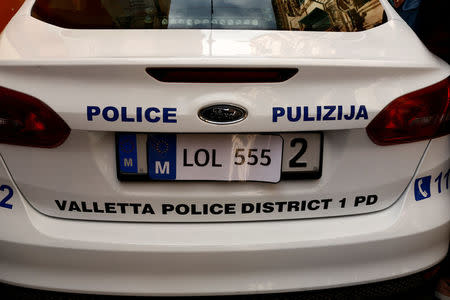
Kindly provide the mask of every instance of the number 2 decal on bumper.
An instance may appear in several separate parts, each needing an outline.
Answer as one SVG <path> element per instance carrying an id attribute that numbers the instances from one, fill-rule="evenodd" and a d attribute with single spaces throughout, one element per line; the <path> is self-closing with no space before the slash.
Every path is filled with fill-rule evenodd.
<path id="1" fill-rule="evenodd" d="M 1 192 L 0 196 L 2 199 L 0 202 L 0 208 L 12 209 L 14 205 L 7 203 L 12 197 L 13 195 L 13 190 L 10 186 L 6 185 L 1 185 L 0 187 L 0 191 L 5 192 L 6 192 L 6 197 L 3 192 L 2 194 Z"/>

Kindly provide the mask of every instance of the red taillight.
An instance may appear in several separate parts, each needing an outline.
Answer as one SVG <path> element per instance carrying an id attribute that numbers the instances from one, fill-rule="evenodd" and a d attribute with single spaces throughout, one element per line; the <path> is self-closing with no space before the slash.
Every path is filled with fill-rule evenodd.
<path id="1" fill-rule="evenodd" d="M 449 91 L 448 78 L 438 83 L 405 95 L 398 98 L 393 101 L 379 113 L 367 128 L 368 135 L 375 144 L 382 145 L 390 145 L 411 142 L 428 139 L 439 136 L 445 135 L 449 133 Z"/>
<path id="2" fill-rule="evenodd" d="M 57 147 L 63 143 L 70 133 L 70 129 L 66 123 L 49 107 L 41 101 L 31 96 L 6 88 L 0 87 L 0 143 L 38 147 L 51 148 Z"/>

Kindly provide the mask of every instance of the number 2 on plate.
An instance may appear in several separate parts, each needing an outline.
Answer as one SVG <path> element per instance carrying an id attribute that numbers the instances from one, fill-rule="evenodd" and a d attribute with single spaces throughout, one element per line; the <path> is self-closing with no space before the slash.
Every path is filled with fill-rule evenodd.
<path id="1" fill-rule="evenodd" d="M 302 138 L 296 138 L 292 140 L 291 139 L 290 146 L 295 148 L 297 144 L 300 144 L 301 146 L 298 153 L 291 159 L 289 161 L 289 167 L 292 168 L 306 168 L 308 163 L 304 162 L 300 162 L 298 161 L 305 153 L 307 149 L 307 143 L 306 139 Z"/>

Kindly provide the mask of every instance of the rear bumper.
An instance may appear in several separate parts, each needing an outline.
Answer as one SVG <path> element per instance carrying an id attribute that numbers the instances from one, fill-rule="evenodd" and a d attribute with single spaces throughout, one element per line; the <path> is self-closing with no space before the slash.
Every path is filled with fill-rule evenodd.
<path id="1" fill-rule="evenodd" d="M 430 298 L 434 294 L 436 285 L 439 278 L 445 271 L 445 262 L 444 262 L 425 271 L 404 277 L 385 281 L 368 284 L 339 288 L 314 291 L 283 293 L 256 295 L 218 296 L 217 299 L 229 300 L 236 300 L 240 299 L 251 300 L 278 299 L 282 300 L 297 299 L 307 300 L 328 299 L 343 300 L 370 299 L 401 299 L 414 299 L 418 300 Z M 30 289 L 4 284 L 0 284 L 0 288 L 2 294 L 12 299 L 31 300 L 40 299 L 68 300 L 98 300 L 117 299 L 117 296 L 94 295 L 66 293 Z M 180 299 L 177 297 L 169 297 L 165 300 Z"/>
<path id="2" fill-rule="evenodd" d="M 22 286 L 70 292 L 133 295 L 195 295 L 269 293 L 319 289 L 368 283 L 405 276 L 427 269 L 440 261 L 447 254 L 450 229 L 450 210 L 449 191 L 442 185 L 440 194 L 435 186 L 431 186 L 431 198 L 415 201 L 415 179 L 430 175 L 433 179 L 449 168 L 448 150 L 450 135 L 431 141 L 413 180 L 397 202 L 389 208 L 379 212 L 364 215 L 306 220 L 237 223 L 193 224 L 138 224 L 63 220 L 42 215 L 33 209 L 21 195 L 2 162 L 0 172 L 3 184 L 9 184 L 15 193 L 8 202 L 14 206 L 10 209 L 0 208 L 0 281 Z"/>

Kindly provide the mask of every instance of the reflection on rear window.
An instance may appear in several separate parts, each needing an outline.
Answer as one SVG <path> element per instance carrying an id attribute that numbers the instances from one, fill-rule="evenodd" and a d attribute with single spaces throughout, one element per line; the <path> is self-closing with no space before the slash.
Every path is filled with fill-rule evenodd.
<path id="1" fill-rule="evenodd" d="M 383 23 L 383 8 L 378 0 L 37 0 L 31 13 L 34 17 L 51 24 L 67 28 L 86 29 L 217 29 L 240 30 L 280 30 L 303 31 L 338 31 L 342 32 L 366 30 Z"/>

